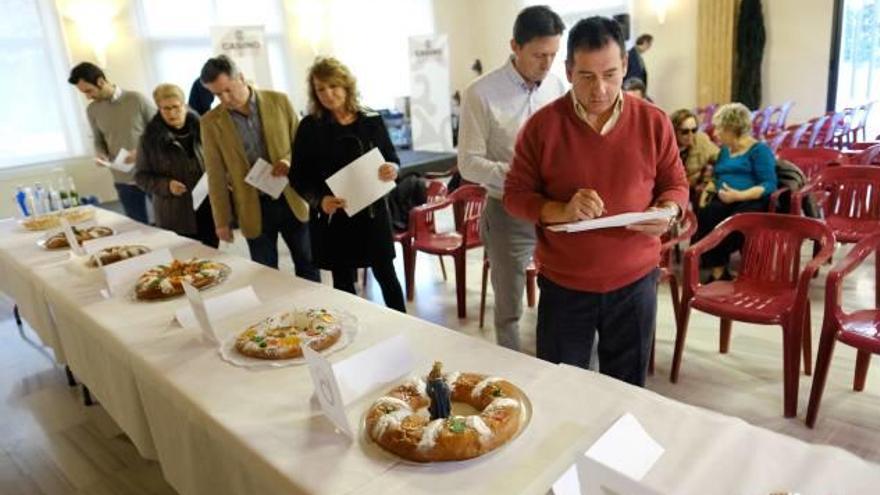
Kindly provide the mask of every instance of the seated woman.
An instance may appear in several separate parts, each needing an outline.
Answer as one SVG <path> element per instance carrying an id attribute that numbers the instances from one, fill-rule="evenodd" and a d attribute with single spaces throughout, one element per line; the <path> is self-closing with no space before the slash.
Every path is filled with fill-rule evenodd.
<path id="1" fill-rule="evenodd" d="M 319 58 L 309 70 L 307 81 L 309 89 L 309 114 L 300 123 L 295 136 L 290 181 L 294 188 L 309 202 L 315 214 L 310 222 L 312 250 L 317 265 L 332 272 L 334 288 L 355 294 L 356 268 L 370 267 L 381 288 L 386 306 L 405 313 L 404 296 L 392 262 L 395 256 L 390 216 L 385 196 L 351 217 L 345 212 L 346 198 L 335 197 L 326 182 L 329 177 L 360 156 L 377 147 L 386 161 L 375 171 L 379 180 L 391 182 L 397 178 L 398 157 L 380 115 L 359 106 L 355 79 L 346 66 L 332 58 Z"/>
<path id="2" fill-rule="evenodd" d="M 722 221 L 736 213 L 766 211 L 769 196 L 777 187 L 777 178 L 775 170 L 775 157 L 767 144 L 755 140 L 752 136 L 751 112 L 741 103 L 730 103 L 719 108 L 713 118 L 716 134 L 723 145 L 714 168 L 714 176 L 710 185 L 706 187 L 697 212 L 698 226 L 695 242 L 706 236 Z M 741 248 L 742 235 L 730 235 L 716 247 L 703 255 L 703 265 L 711 268 L 711 280 L 732 279 L 728 266 L 730 255 Z"/>
<path id="3" fill-rule="evenodd" d="M 681 160 L 685 167 L 688 180 L 690 186 L 692 203 L 695 203 L 706 182 L 711 177 L 711 169 L 710 165 L 716 161 L 720 150 L 704 132 L 698 130 L 698 120 L 695 114 L 687 109 L 681 109 L 672 113 L 670 117 L 674 130 Z"/>
<path id="4" fill-rule="evenodd" d="M 152 195 L 156 225 L 216 248 L 220 243 L 216 235 L 209 198 L 205 198 L 197 210 L 193 210 L 193 200 L 191 192 L 205 171 L 201 147 L 199 117 L 187 108 L 183 91 L 174 84 L 159 84 L 152 94 L 159 111 L 147 126 L 142 136 L 136 158 L 135 180 L 139 187 Z"/>

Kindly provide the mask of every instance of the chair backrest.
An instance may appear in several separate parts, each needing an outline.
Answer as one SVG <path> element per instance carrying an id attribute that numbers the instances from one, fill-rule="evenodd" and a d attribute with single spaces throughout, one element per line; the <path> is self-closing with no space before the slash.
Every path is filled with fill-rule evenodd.
<path id="1" fill-rule="evenodd" d="M 791 109 L 794 104 L 794 101 L 786 101 L 780 108 L 778 120 L 774 124 L 777 129 L 785 129 L 786 127 L 787 119 Z"/>
<path id="2" fill-rule="evenodd" d="M 805 147 L 811 148 L 815 147 L 820 140 L 820 138 L 829 122 L 830 117 L 828 114 L 815 119 L 811 128 L 807 142 Z"/>
<path id="3" fill-rule="evenodd" d="M 801 143 L 806 144 L 806 140 L 805 136 L 807 132 L 813 125 L 814 121 L 809 121 L 794 127 L 792 131 L 791 138 L 786 144 L 790 147 L 801 147 Z"/>
<path id="4" fill-rule="evenodd" d="M 792 288 L 797 285 L 801 270 L 801 248 L 805 241 L 818 241 L 821 250 L 817 257 L 827 253 L 834 246 L 834 235 L 826 225 L 815 219 L 785 215 L 778 215 L 767 213 L 742 213 L 729 218 L 718 226 L 731 231 L 741 232 L 745 239 L 741 252 L 742 262 L 738 280 L 756 282 L 769 287 L 787 287 Z"/>
<path id="5" fill-rule="evenodd" d="M 482 186 L 474 185 L 466 185 L 460 187 L 448 196 L 448 200 L 453 204 L 456 217 L 456 223 L 459 232 L 462 236 L 465 248 L 477 246 L 481 244 L 479 223 L 482 213 L 486 203 L 486 191 Z"/>
<path id="6" fill-rule="evenodd" d="M 830 166 L 836 166 L 843 162 L 843 156 L 838 150 L 829 148 L 781 148 L 777 154 L 778 158 L 787 160 L 798 166 L 808 180 L 821 170 Z"/>
<path id="7" fill-rule="evenodd" d="M 778 124 L 779 120 L 779 116 L 782 111 L 782 106 L 773 106 L 771 111 L 767 116 L 767 126 L 764 135 L 766 136 L 770 134 L 774 135 L 779 132 L 782 128 Z"/>
<path id="8" fill-rule="evenodd" d="M 443 182 L 436 180 L 427 181 L 426 193 L 427 203 L 430 204 L 441 201 L 447 196 L 447 186 Z"/>
<path id="9" fill-rule="evenodd" d="M 818 173 L 813 179 L 815 185 L 814 190 L 825 195 L 821 202 L 823 212 L 826 219 L 839 218 L 857 220 L 875 220 L 880 221 L 880 167 L 853 165 L 847 165 L 836 167 L 830 167 Z"/>
<path id="10" fill-rule="evenodd" d="M 767 139 L 768 139 L 767 143 L 768 145 L 774 153 L 778 152 L 783 143 L 790 137 L 792 131 L 785 130 L 781 130 L 771 135 L 768 134 Z"/>
<path id="11" fill-rule="evenodd" d="M 754 137 L 760 139 L 764 137 L 768 130 L 771 124 L 770 117 L 778 107 L 771 105 L 769 105 L 763 109 L 753 112 L 753 120 L 752 124 Z"/>
<path id="12" fill-rule="evenodd" d="M 856 157 L 855 161 L 859 164 L 866 165 L 880 165 L 880 144 L 876 144 L 866 149 Z"/>
<path id="13" fill-rule="evenodd" d="M 857 108 L 855 123 L 853 130 L 861 130 L 865 128 L 870 112 L 873 106 L 874 102 L 872 101 L 862 105 Z"/>

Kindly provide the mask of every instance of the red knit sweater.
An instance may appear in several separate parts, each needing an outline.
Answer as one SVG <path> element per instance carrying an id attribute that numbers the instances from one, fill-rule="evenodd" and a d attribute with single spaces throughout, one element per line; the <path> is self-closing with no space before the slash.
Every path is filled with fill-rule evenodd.
<path id="1" fill-rule="evenodd" d="M 542 274 L 557 284 L 574 290 L 603 293 L 621 288 L 643 277 L 659 264 L 659 237 L 620 228 L 614 228 L 575 233 L 552 232 L 540 226 L 540 211 L 548 200 L 567 202 L 579 188 L 595 189 L 603 200 L 608 215 L 642 211 L 662 200 L 672 200 L 684 210 L 688 200 L 688 185 L 669 118 L 658 107 L 626 95 L 620 119 L 607 135 L 600 135 L 576 115 L 570 94 L 566 94 L 537 112 L 520 131 L 511 168 L 507 175 L 503 202 L 509 214 L 537 223 L 538 239 L 535 256 Z"/>

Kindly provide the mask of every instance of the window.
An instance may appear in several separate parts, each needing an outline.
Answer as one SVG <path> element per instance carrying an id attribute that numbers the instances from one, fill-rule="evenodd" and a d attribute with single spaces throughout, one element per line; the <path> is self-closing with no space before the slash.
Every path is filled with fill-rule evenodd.
<path id="1" fill-rule="evenodd" d="M 837 110 L 858 106 L 871 101 L 880 100 L 880 0 L 843 0 L 841 23 L 839 27 L 839 51 L 836 55 L 838 63 L 836 74 L 832 74 L 832 92 L 836 82 L 836 91 L 833 95 L 834 100 L 831 107 Z M 873 138 L 880 130 L 880 109 L 876 103 L 867 123 L 867 138 Z"/>
<path id="2" fill-rule="evenodd" d="M 287 70 L 286 36 L 283 25 L 285 17 L 282 0 L 251 0 L 245 4 L 238 0 L 140 0 L 139 5 L 139 15 L 142 32 L 150 59 L 150 72 L 153 85 L 166 82 L 177 84 L 188 94 L 205 61 L 213 55 L 210 27 L 221 25 L 265 25 L 267 46 L 272 82 L 272 88 L 289 93 Z"/>
<path id="3" fill-rule="evenodd" d="M 62 68 L 62 55 L 64 51 L 60 43 L 59 27 L 53 4 L 47 0 L 0 0 L 0 9 L 4 14 L 0 18 L 0 73 L 8 75 L 0 79 L 0 94 L 4 95 L 3 110 L 0 114 L 0 168 L 42 162 L 83 153 L 83 144 L 76 120 L 71 118 L 75 113 L 69 91 L 65 91 L 67 74 Z"/>

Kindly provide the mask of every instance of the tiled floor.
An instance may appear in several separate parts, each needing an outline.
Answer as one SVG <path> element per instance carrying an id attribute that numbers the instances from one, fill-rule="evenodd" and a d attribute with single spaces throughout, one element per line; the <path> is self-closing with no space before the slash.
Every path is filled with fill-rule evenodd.
<path id="1" fill-rule="evenodd" d="M 19 337 L 8 299 L 0 301 L 0 459 L 0 494 L 174 494 L 174 490 L 163 480 L 158 464 L 143 460 L 100 406 L 83 407 L 77 390 L 68 388 L 62 371 Z M 649 379 L 648 388 L 666 396 L 744 419 L 751 423 L 808 441 L 839 446 L 875 462 L 880 461 L 880 372 L 875 365 L 869 376 L 867 390 L 859 394 L 850 390 L 855 352 L 841 344 L 837 347 L 817 428 L 809 431 L 803 423 L 811 377 L 801 376 L 799 418 L 782 418 L 781 334 L 778 328 L 735 323 L 730 354 L 722 355 L 717 352 L 718 321 L 699 312 L 693 315 L 679 384 L 671 384 L 668 379 L 674 333 L 669 291 L 662 286 L 659 296 L 656 375 Z M 411 314 L 477 337 L 495 340 L 491 322 L 492 296 L 488 297 L 487 328 L 478 329 L 479 294 L 482 251 L 472 250 L 468 264 L 468 319 L 460 320 L 456 317 L 454 284 L 451 259 L 446 261 L 450 279 L 444 283 L 436 257 L 420 255 L 417 266 L 417 292 L 415 301 L 408 305 Z M 847 280 L 844 296 L 848 307 L 870 307 L 873 303 L 873 259 Z M 822 276 L 812 286 L 814 350 L 818 344 L 818 334 L 822 320 L 824 289 Z M 525 351 L 534 354 L 536 309 L 526 309 L 521 328 Z M 382 302 L 379 287 L 371 278 L 364 296 Z M 240 235 L 236 244 L 225 248 L 244 254 L 246 249 Z M 289 256 L 282 256 L 284 270 L 291 271 Z"/>

